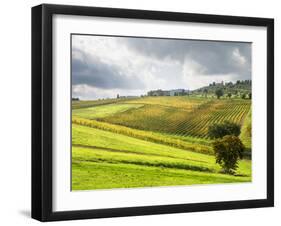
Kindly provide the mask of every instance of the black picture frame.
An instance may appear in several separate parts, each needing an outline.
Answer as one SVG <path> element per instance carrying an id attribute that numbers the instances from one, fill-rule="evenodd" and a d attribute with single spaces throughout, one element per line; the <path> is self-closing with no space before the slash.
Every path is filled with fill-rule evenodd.
<path id="1" fill-rule="evenodd" d="M 171 12 L 151 11 L 111 8 L 106 8 L 75 6 L 57 5 L 43 4 L 32 8 L 32 218 L 42 221 L 49 221 L 115 217 L 188 212 L 237 209 L 264 207 L 270 207 L 274 206 L 274 19 L 260 18 L 229 16 L 197 14 Z M 87 210 L 79 210 L 56 212 L 52 210 L 52 112 L 52 45 L 52 18 L 54 14 L 75 15 L 119 18 L 173 21 L 235 25 L 260 26 L 267 28 L 267 198 L 254 200 L 217 202 L 186 204 L 176 204 L 152 206 Z"/>

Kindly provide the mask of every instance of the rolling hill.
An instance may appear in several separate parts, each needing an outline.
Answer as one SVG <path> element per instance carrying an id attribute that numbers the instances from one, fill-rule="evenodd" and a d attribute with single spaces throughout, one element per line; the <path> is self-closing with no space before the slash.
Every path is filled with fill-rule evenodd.
<path id="1" fill-rule="evenodd" d="M 239 162 L 239 167 L 236 175 L 228 175 L 221 173 L 220 168 L 216 163 L 211 145 L 212 140 L 208 137 L 207 130 L 210 125 L 228 120 L 240 124 L 242 128 L 241 139 L 247 147 L 251 148 L 251 100 L 238 98 L 225 98 L 219 99 L 202 97 L 198 95 L 191 96 L 172 96 L 128 98 L 88 101 L 73 101 L 72 108 L 72 190 L 102 189 L 136 187 L 182 185 L 245 182 L 251 181 L 251 160 L 243 160 Z"/>

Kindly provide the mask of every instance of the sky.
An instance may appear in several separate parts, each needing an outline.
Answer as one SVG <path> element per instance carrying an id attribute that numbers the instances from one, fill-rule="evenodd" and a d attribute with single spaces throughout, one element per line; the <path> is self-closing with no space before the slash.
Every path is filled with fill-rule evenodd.
<path id="1" fill-rule="evenodd" d="M 72 35 L 72 97 L 76 97 L 87 100 L 93 99 L 114 98 L 119 94 L 121 96 L 133 96 L 146 94 L 149 90 L 163 89 L 161 90 L 180 89 L 193 90 L 208 85 L 213 82 L 227 82 L 241 80 L 251 79 L 251 43 L 228 42 L 216 41 L 186 40 L 147 38 L 118 37 L 86 35 Z"/>

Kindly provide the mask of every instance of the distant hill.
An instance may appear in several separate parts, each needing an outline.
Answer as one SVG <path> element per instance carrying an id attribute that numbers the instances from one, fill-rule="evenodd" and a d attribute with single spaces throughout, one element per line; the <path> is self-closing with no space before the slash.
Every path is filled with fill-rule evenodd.
<path id="1" fill-rule="evenodd" d="M 237 83 L 229 82 L 224 82 L 218 83 L 212 82 L 214 83 L 209 84 L 209 86 L 202 87 L 193 91 L 192 90 L 192 94 L 206 96 L 213 96 L 217 90 L 222 90 L 223 92 L 223 96 L 226 96 L 231 95 L 231 97 L 239 97 L 250 98 L 251 100 L 252 86 L 252 81 L 250 80 L 239 80 L 235 82 Z"/>

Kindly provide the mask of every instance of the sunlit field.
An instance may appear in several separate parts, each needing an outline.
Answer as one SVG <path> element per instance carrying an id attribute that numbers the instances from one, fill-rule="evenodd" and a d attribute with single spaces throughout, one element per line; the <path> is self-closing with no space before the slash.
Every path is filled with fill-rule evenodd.
<path id="1" fill-rule="evenodd" d="M 222 174 L 220 166 L 216 162 L 211 144 L 212 141 L 208 135 L 208 129 L 210 125 L 227 121 L 234 122 L 242 127 L 240 137 L 243 143 L 247 148 L 248 156 L 251 151 L 251 99 L 221 99 L 185 96 L 125 98 L 91 101 L 72 101 L 72 190 L 84 190 L 141 187 L 205 184 L 212 184 L 242 182 L 251 182 L 251 161 L 248 157 L 240 161 L 235 175 Z"/>

